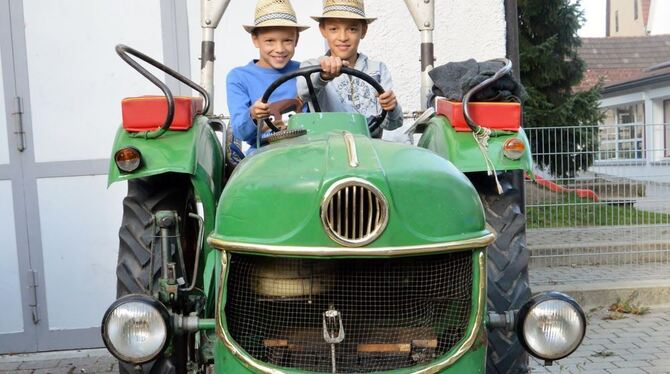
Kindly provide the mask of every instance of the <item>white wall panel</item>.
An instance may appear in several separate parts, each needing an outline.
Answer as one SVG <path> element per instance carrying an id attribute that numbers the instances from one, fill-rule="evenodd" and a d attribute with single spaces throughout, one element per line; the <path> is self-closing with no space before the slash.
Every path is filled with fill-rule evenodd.
<path id="1" fill-rule="evenodd" d="M 2 245 L 0 245 L 0 293 L 3 302 L 2 317 L 0 317 L 0 334 L 18 332 L 23 331 L 22 303 L 20 291 L 20 280 L 18 268 L 17 249 L 15 231 L 13 204 L 11 181 L 0 181 L 0 238 L 2 238 Z"/>
<path id="2" fill-rule="evenodd" d="M 9 163 L 8 136 L 7 132 L 8 128 L 8 124 L 7 115 L 5 107 L 6 106 L 4 94 L 4 83 L 2 73 L 2 64 L 0 59 L 0 165 Z"/>
<path id="3" fill-rule="evenodd" d="M 461 61 L 470 58 L 481 60 L 504 57 L 506 53 L 506 26 L 503 0 L 450 0 L 436 2 L 435 30 L 434 35 L 436 66 L 455 61 Z M 419 93 L 421 80 L 420 49 L 420 34 L 402 0 L 365 0 L 366 12 L 379 19 L 370 25 L 367 37 L 362 41 L 360 50 L 373 58 L 385 61 L 392 74 L 396 93 L 404 111 L 415 111 L 420 109 Z"/>
<path id="4" fill-rule="evenodd" d="M 228 114 L 226 99 L 226 76 L 231 69 L 241 65 L 246 65 L 250 60 L 258 58 L 258 50 L 253 46 L 250 34 L 243 29 L 242 24 L 253 24 L 256 0 L 233 1 L 230 4 L 215 33 L 216 51 L 215 71 L 214 110 L 216 114 Z M 299 23 L 312 27 L 301 33 L 294 59 L 300 61 L 323 54 L 325 50 L 323 39 L 318 30 L 318 24 L 309 16 L 320 15 L 322 7 L 322 2 L 313 0 L 292 0 L 291 2 L 297 14 Z M 192 1 L 187 1 L 190 33 L 190 53 L 192 65 L 192 78 L 195 82 L 200 83 L 200 60 L 199 62 L 201 37 L 199 1 Z"/>
<path id="5" fill-rule="evenodd" d="M 40 217 L 49 324 L 50 330 L 94 327 L 99 326 L 102 314 L 115 298 L 116 290 L 115 268 L 118 248 L 118 230 L 120 226 L 122 211 L 122 199 L 126 191 L 126 183 L 115 184 L 106 190 L 106 176 L 78 177 L 39 179 L 38 186 Z"/>
<path id="6" fill-rule="evenodd" d="M 504 57 L 506 49 L 506 26 L 504 14 L 504 2 L 500 0 L 450 0 L 436 2 L 435 56 L 438 64 L 474 58 L 480 60 Z M 405 112 L 419 110 L 420 72 L 420 35 L 403 0 L 365 0 L 366 14 L 379 19 L 371 24 L 367 36 L 361 44 L 360 51 L 373 58 L 383 60 L 392 72 L 396 94 Z M 225 102 L 225 75 L 233 67 L 245 64 L 252 58 L 257 58 L 258 53 L 251 43 L 249 34 L 242 29 L 242 24 L 253 23 L 255 1 L 232 1 L 217 31 L 215 113 L 227 113 Z M 322 0 L 291 0 L 300 21 L 313 27 L 302 32 L 295 59 L 300 60 L 321 55 L 324 50 L 324 43 L 316 23 L 309 16 L 321 14 Z M 188 5 L 191 36 L 191 57 L 193 65 L 193 77 L 199 80 L 199 54 L 200 38 L 198 1 L 189 1 Z"/>
<path id="7" fill-rule="evenodd" d="M 160 0 L 117 0 L 113 1 L 91 0 L 33 0 L 24 2 L 25 25 L 36 161 L 41 162 L 108 158 L 114 136 L 121 120 L 120 101 L 123 97 L 160 92 L 123 62 L 115 53 L 114 46 L 119 43 L 127 44 L 148 54 L 158 60 L 162 60 Z"/>

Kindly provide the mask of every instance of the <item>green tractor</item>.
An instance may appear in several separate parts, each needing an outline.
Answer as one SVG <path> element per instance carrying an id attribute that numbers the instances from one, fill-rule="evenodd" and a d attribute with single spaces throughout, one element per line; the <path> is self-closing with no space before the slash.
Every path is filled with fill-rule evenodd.
<path id="1" fill-rule="evenodd" d="M 371 139 L 370 134 L 384 119 L 384 111 L 369 123 L 357 113 L 297 113 L 290 118 L 287 128 L 263 139 L 264 146 L 234 167 L 230 151 L 232 140 L 222 119 L 212 115 L 210 98 L 214 56 L 213 33 L 229 1 L 203 0 L 203 87 L 140 52 L 125 46 L 117 46 L 118 55 L 163 91 L 164 97 L 140 97 L 123 100 L 123 126 L 117 131 L 108 182 L 128 181 L 128 194 L 124 201 L 117 272 L 119 298 L 107 309 L 102 321 L 102 341 L 118 360 L 121 373 L 395 373 L 527 373 L 528 353 L 548 363 L 570 355 L 580 344 L 586 329 L 585 315 L 574 299 L 554 291 L 531 297 L 527 277 L 528 252 L 525 247 L 525 220 L 521 186 L 524 171 L 531 171 L 530 148 L 518 120 L 519 105 L 503 106 L 469 103 L 470 96 L 509 71 L 510 65 L 468 93 L 462 103 L 438 102 L 435 114 L 421 117 L 411 130 L 422 133 L 417 147 Z M 142 67 L 133 57 L 160 69 L 200 93 L 200 98 L 174 97 L 166 85 Z M 299 76 L 307 77 L 320 71 L 312 66 L 286 75 L 269 87 L 263 98 L 266 103 L 276 86 Z M 480 128 L 477 120 L 492 118 L 506 119 L 499 129 Z M 347 73 L 384 91 L 374 79 L 358 71 L 345 68 Z M 508 129 L 509 121 L 508 111 L 517 122 Z"/>

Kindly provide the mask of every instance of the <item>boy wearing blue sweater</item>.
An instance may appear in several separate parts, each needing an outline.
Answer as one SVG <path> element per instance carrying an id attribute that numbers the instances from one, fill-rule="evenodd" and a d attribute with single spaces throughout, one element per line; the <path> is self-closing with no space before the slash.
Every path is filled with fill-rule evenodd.
<path id="1" fill-rule="evenodd" d="M 254 25 L 244 25 L 245 30 L 250 33 L 255 47 L 259 49 L 259 58 L 252 61 L 245 65 L 231 70 L 227 77 L 227 98 L 233 132 L 235 138 L 243 140 L 251 146 L 247 154 L 254 153 L 256 145 L 257 129 L 254 120 L 260 120 L 269 116 L 269 105 L 259 100 L 269 85 L 282 75 L 293 71 L 299 68 L 300 63 L 292 60 L 298 40 L 300 32 L 308 28 L 298 24 L 293 8 L 288 0 L 259 0 L 256 5 L 255 20 Z M 296 83 L 294 78 L 280 86 L 271 96 L 270 102 L 286 99 L 292 99 L 297 97 Z M 269 130 L 264 124 L 263 131 Z"/>

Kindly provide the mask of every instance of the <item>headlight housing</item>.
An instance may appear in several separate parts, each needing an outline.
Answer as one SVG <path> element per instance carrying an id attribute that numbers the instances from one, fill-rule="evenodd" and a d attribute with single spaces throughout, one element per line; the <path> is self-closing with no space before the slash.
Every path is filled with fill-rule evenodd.
<path id="1" fill-rule="evenodd" d="M 108 350 L 119 360 L 134 364 L 142 364 L 150 361 L 162 353 L 171 338 L 172 331 L 168 312 L 164 305 L 149 296 L 133 294 L 125 296 L 115 301 L 108 309 L 103 318 L 101 330 L 103 341 Z"/>
<path id="2" fill-rule="evenodd" d="M 586 318 L 582 309 L 575 300 L 564 294 L 557 292 L 546 292 L 537 295 L 521 308 L 518 316 L 517 333 L 520 341 L 527 351 L 537 358 L 549 361 L 559 360 L 569 355 L 577 349 L 581 343 L 586 331 Z"/>

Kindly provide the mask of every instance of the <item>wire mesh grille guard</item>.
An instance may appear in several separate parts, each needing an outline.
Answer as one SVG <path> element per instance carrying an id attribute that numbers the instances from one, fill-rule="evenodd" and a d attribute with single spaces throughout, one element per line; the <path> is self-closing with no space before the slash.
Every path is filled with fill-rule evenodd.
<path id="1" fill-rule="evenodd" d="M 283 367 L 319 372 L 353 373 L 387 370 L 425 364 L 448 352 L 465 334 L 471 312 L 472 282 L 472 252 L 465 252 L 393 259 L 362 259 L 328 260 L 293 259 L 233 254 L 230 259 L 227 287 L 226 321 L 231 337 L 255 359 Z"/>

